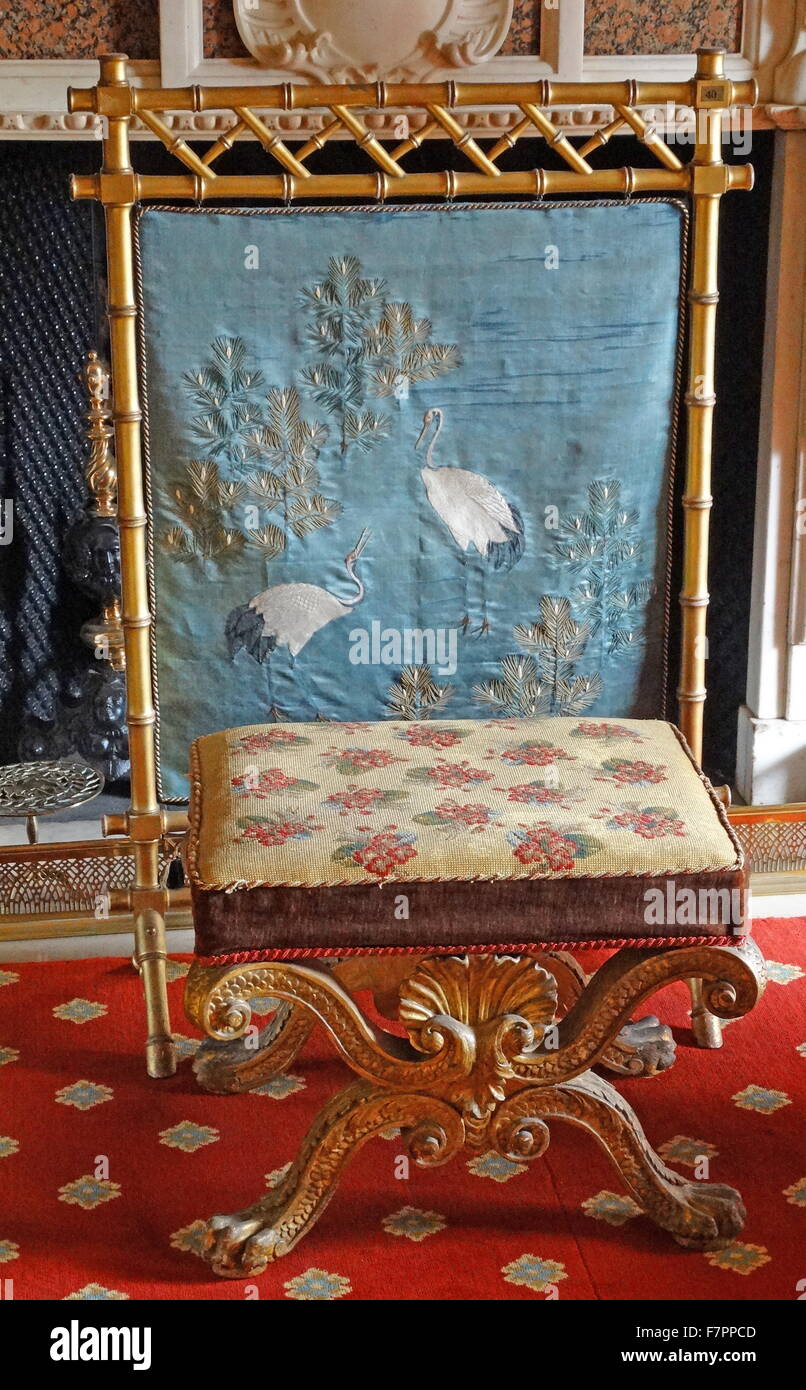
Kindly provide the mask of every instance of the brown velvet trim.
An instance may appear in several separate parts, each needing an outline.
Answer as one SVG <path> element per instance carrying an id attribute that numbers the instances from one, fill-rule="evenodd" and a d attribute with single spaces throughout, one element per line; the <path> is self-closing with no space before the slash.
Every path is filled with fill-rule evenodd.
<path id="1" fill-rule="evenodd" d="M 258 888 L 229 892 L 192 889 L 197 955 L 208 957 L 248 951 L 287 952 L 310 950 L 337 955 L 340 949 L 406 951 L 414 948 L 463 946 L 496 948 L 497 943 L 511 941 L 537 945 L 547 942 L 581 943 L 602 940 L 689 938 L 702 941 L 743 935 L 743 922 L 647 922 L 647 891 L 659 888 L 664 897 L 675 888 L 740 891 L 741 917 L 745 907 L 746 874 L 743 868 L 673 878 L 660 876 L 433 883 L 399 883 L 315 888 Z M 394 910 L 405 898 L 409 916 L 398 919 Z"/>

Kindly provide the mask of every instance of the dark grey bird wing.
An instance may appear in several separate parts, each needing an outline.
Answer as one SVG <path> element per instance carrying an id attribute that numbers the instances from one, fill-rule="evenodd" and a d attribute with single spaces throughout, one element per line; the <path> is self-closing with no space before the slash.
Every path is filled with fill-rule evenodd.
<path id="1" fill-rule="evenodd" d="M 229 655 L 232 660 L 238 651 L 243 648 L 259 663 L 264 663 L 276 647 L 276 639 L 274 635 L 264 636 L 264 618 L 248 604 L 243 604 L 233 609 L 226 620 L 225 631 Z"/>
<path id="2" fill-rule="evenodd" d="M 490 545 L 489 556 L 495 569 L 510 570 L 522 557 L 525 547 L 525 535 L 523 518 L 518 509 L 506 498 L 513 526 L 504 522 L 504 528 L 507 533 L 507 542 Z"/>

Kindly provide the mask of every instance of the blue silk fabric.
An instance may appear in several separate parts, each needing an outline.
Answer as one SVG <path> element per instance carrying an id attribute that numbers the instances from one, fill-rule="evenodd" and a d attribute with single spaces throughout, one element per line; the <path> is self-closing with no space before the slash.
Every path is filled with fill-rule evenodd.
<path id="1" fill-rule="evenodd" d="M 223 727 L 272 720 L 515 717 L 520 713 L 578 714 L 589 720 L 662 715 L 666 632 L 668 536 L 685 211 L 673 201 L 597 205 L 467 206 L 234 213 L 146 210 L 139 220 L 140 299 L 161 796 L 184 800 L 190 740 Z"/>

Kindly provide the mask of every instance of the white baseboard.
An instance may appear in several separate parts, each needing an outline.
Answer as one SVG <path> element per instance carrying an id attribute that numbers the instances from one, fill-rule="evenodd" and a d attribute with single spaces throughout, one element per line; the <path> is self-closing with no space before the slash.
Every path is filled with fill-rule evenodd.
<path id="1" fill-rule="evenodd" d="M 747 805 L 760 806 L 791 804 L 806 801 L 806 720 L 759 718 L 744 704 L 739 711 L 736 784 L 740 795 Z"/>

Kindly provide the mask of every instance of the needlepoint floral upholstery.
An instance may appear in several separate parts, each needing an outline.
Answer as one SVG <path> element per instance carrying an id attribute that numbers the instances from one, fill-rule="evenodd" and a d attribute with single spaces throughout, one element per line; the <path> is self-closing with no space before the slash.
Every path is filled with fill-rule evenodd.
<path id="1" fill-rule="evenodd" d="M 664 910 L 669 883 L 702 889 L 742 889 L 744 878 L 743 854 L 712 791 L 675 728 L 662 720 L 532 719 L 285 723 L 246 726 L 199 738 L 191 750 L 192 797 L 188 860 L 200 954 L 218 955 L 251 950 L 293 954 L 294 949 L 418 949 L 445 946 L 731 934 L 742 922 L 693 923 Z M 663 889 L 655 914 L 646 915 L 652 887 Z M 407 913 L 394 910 L 403 891 Z"/>

